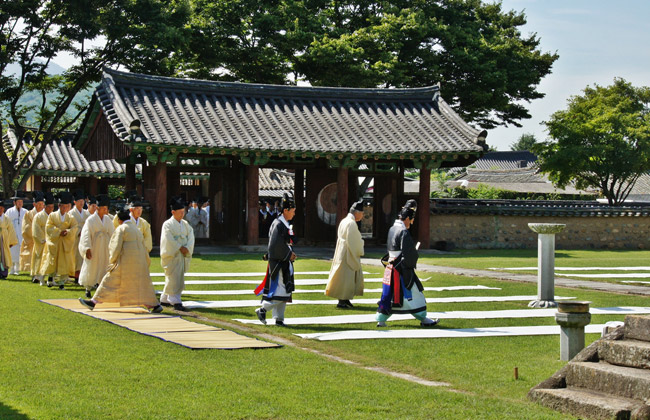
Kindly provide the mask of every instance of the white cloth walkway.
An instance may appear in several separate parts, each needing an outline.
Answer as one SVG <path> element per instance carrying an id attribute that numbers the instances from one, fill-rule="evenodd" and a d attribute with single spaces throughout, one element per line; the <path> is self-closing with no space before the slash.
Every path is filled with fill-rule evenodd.
<path id="1" fill-rule="evenodd" d="M 566 277 L 585 278 L 613 278 L 611 279 L 618 278 L 650 278 L 650 273 L 618 273 L 596 274 L 573 274 L 557 273 L 554 275 Z"/>
<path id="2" fill-rule="evenodd" d="M 253 273 L 249 272 L 247 273 L 185 273 L 185 277 L 259 277 L 263 279 L 266 273 L 261 272 L 257 272 Z M 330 271 L 308 271 L 306 272 L 295 272 L 294 275 L 328 275 Z M 164 276 L 164 273 L 157 272 L 155 273 L 150 273 L 150 276 L 154 277 L 159 277 Z M 369 274 L 368 272 L 364 272 L 364 274 Z"/>
<path id="3" fill-rule="evenodd" d="M 382 329 L 372 330 L 355 330 L 335 332 L 300 334 L 294 334 L 300 337 L 322 341 L 326 341 L 360 339 L 388 339 L 425 338 L 466 338 L 479 337 L 512 336 L 553 335 L 560 335 L 560 325 L 551 325 L 549 326 L 505 327 L 471 328 L 467 329 L 436 329 L 438 328 L 426 329 L 422 328 L 414 330 L 386 330 Z M 585 327 L 585 333 L 602 333 L 605 324 L 590 324 Z"/>
<path id="4" fill-rule="evenodd" d="M 635 283 L 646 284 L 650 284 L 650 281 L 621 281 L 621 283 Z"/>
<path id="5" fill-rule="evenodd" d="M 634 267 L 555 267 L 555 271 L 597 271 L 601 270 L 608 271 L 650 271 L 650 266 L 638 266 Z M 538 267 L 523 267 L 493 268 L 489 268 L 489 270 L 502 270 L 515 271 L 519 270 L 534 271 L 538 269 Z"/>
<path id="6" fill-rule="evenodd" d="M 205 285 L 214 284 L 252 284 L 259 285 L 262 281 L 264 277 L 254 280 L 235 279 L 219 280 L 186 280 L 184 284 L 201 284 Z M 297 279 L 293 282 L 297 285 L 324 285 L 328 283 L 328 279 Z M 368 279 L 364 279 L 364 282 L 369 283 L 373 282 L 380 283 L 384 280 L 381 278 L 372 278 Z M 164 282 L 153 282 L 154 285 L 164 285 Z"/>
<path id="7" fill-rule="evenodd" d="M 235 290 L 186 290 L 181 293 L 184 295 L 250 295 L 254 292 L 252 288 L 251 289 Z M 478 285 L 476 286 L 460 286 L 438 287 L 424 287 L 424 291 L 445 291 L 468 290 L 501 290 L 501 288 L 495 288 Z M 324 294 L 325 290 L 319 289 L 297 289 L 292 292 L 295 293 L 317 293 Z M 364 289 L 364 293 L 381 293 L 383 289 Z M 156 292 L 159 294 L 162 292 L 158 291 Z"/>
<path id="8" fill-rule="evenodd" d="M 514 318 L 529 318 L 554 317 L 558 310 L 554 308 L 550 309 L 533 309 L 511 310 L 479 311 L 459 311 L 437 312 L 428 312 L 428 318 L 453 319 L 491 319 Z M 288 318 L 284 320 L 287 325 L 334 325 L 364 323 L 375 323 L 375 313 L 370 314 L 346 315 L 311 317 Z M 640 314 L 650 314 L 650 307 L 611 307 L 607 308 L 590 308 L 591 315 L 617 315 Z M 410 314 L 395 314 L 391 316 L 390 321 L 407 320 L 414 320 Z M 263 325 L 258 319 L 232 319 L 235 321 L 246 324 L 250 324 Z M 274 319 L 267 319 L 268 324 L 274 324 Z"/>
<path id="9" fill-rule="evenodd" d="M 521 296 L 484 296 L 474 297 L 470 296 L 464 297 L 430 298 L 425 299 L 427 303 L 447 303 L 470 302 L 494 302 L 517 301 L 529 301 L 536 300 L 538 296 L 532 295 L 525 295 Z M 240 300 L 218 301 L 187 301 L 182 304 L 188 308 L 225 308 L 254 307 L 260 305 L 260 298 L 253 300 Z M 321 305 L 335 305 L 339 302 L 333 299 L 325 300 L 298 300 L 294 299 L 290 304 Z M 354 299 L 354 304 L 377 304 L 377 298 L 371 298 L 369 299 Z M 560 300 L 575 299 L 575 297 L 566 297 L 556 296 L 555 299 Z"/>

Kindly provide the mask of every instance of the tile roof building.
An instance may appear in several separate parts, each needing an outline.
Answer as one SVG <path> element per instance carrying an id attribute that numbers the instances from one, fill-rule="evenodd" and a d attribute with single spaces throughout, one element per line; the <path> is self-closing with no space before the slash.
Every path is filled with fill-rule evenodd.
<path id="1" fill-rule="evenodd" d="M 223 213 L 224 226 L 216 226 L 210 236 L 250 244 L 257 244 L 258 173 L 261 167 L 294 170 L 296 185 L 305 185 L 305 192 L 296 190 L 299 219 L 297 230 L 309 240 L 335 237 L 335 228 L 319 219 L 320 207 L 335 204 L 336 221 L 346 215 L 349 201 L 357 198 L 355 173 L 364 172 L 375 177 L 375 190 L 380 192 L 379 200 L 389 199 L 384 208 L 394 215 L 403 197 L 403 168 L 417 167 L 426 175 L 432 168 L 464 166 L 472 163 L 484 153 L 486 132 L 475 129 L 463 121 L 440 96 L 438 87 L 410 89 L 364 89 L 282 86 L 168 78 L 106 70 L 92 100 L 90 109 L 75 139 L 75 146 L 90 160 L 115 159 L 128 165 L 142 163 L 145 197 L 156 203 L 153 226 L 158 228 L 167 215 L 167 199 L 178 192 L 179 172 L 184 171 L 183 158 L 199 162 L 192 170 L 210 173 L 209 194 L 216 213 Z M 330 183 L 336 186 L 325 202 L 319 202 L 323 191 Z M 421 194 L 423 212 L 428 210 L 428 191 Z M 388 228 L 382 225 L 376 228 L 380 238 Z"/>

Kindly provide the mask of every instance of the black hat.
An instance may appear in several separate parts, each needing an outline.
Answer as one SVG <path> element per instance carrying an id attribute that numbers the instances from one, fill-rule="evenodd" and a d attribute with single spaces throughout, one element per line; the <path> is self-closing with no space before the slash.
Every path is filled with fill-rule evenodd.
<path id="1" fill-rule="evenodd" d="M 174 197 L 170 200 L 170 204 L 171 210 L 177 210 L 185 208 L 185 202 L 183 198 L 181 197 Z"/>
<path id="2" fill-rule="evenodd" d="M 410 208 L 414 210 L 416 210 L 418 206 L 417 201 L 414 199 L 410 199 L 405 203 L 404 207 L 406 208 Z"/>
<path id="3" fill-rule="evenodd" d="M 122 221 L 125 221 L 130 219 L 130 212 L 127 205 L 118 210 L 117 215 L 118 219 Z"/>
<path id="4" fill-rule="evenodd" d="M 399 214 L 399 218 L 402 220 L 409 218 L 413 219 L 415 215 L 415 209 L 411 207 L 404 207 L 400 210 Z"/>
<path id="5" fill-rule="evenodd" d="M 95 196 L 89 195 L 87 198 L 87 203 L 88 205 L 97 204 L 97 198 Z"/>
<path id="6" fill-rule="evenodd" d="M 96 202 L 98 206 L 110 206 L 110 197 L 107 195 L 103 194 L 97 196 Z"/>
<path id="7" fill-rule="evenodd" d="M 75 191 L 73 195 L 74 196 L 73 200 L 75 201 L 79 200 L 83 200 L 85 199 L 85 195 L 83 191 L 84 190 L 79 189 Z"/>
<path id="8" fill-rule="evenodd" d="M 55 199 L 52 193 L 50 192 L 46 192 L 44 195 L 44 196 L 45 205 L 51 205 L 55 204 Z"/>
<path id="9" fill-rule="evenodd" d="M 360 200 L 352 204 L 352 205 L 350 208 L 349 213 L 353 213 L 355 211 L 361 211 L 361 213 L 364 209 L 364 204 L 363 199 L 360 199 Z"/>
<path id="10" fill-rule="evenodd" d="M 41 191 L 34 191 L 33 194 L 33 201 L 34 203 L 38 202 L 42 202 L 45 200 L 45 196 L 43 192 Z"/>
<path id="11" fill-rule="evenodd" d="M 16 200 L 23 200 L 26 198 L 26 194 L 24 191 L 20 191 L 18 189 L 13 197 L 11 197 L 11 200 L 15 201 Z"/>
<path id="12" fill-rule="evenodd" d="M 58 199 L 58 203 L 61 204 L 72 204 L 73 199 L 73 195 L 69 192 L 65 191 L 60 193 L 59 194 Z"/>
<path id="13" fill-rule="evenodd" d="M 295 201 L 293 197 L 286 193 L 284 193 L 282 199 L 282 209 L 289 209 L 296 208 L 296 206 Z"/>
<path id="14" fill-rule="evenodd" d="M 133 195 L 128 198 L 127 202 L 129 207 L 131 208 L 136 207 L 143 207 L 144 198 L 140 196 L 136 195 Z"/>

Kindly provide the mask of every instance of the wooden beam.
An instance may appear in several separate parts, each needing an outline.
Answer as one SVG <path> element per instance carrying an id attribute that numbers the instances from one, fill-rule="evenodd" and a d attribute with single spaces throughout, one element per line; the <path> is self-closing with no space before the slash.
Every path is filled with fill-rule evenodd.
<path id="1" fill-rule="evenodd" d="M 430 180 L 431 170 L 427 168 L 422 168 L 420 171 L 419 192 L 417 217 L 418 223 L 418 239 L 421 245 L 421 249 L 430 249 Z"/>
<path id="2" fill-rule="evenodd" d="M 250 165 L 246 167 L 247 197 L 247 245 L 257 245 L 259 241 L 259 168 L 257 165 Z"/>
<path id="3" fill-rule="evenodd" d="M 336 221 L 337 226 L 343 218 L 345 218 L 348 212 L 348 179 L 349 169 L 345 167 L 341 166 L 337 168 L 337 223 Z"/>

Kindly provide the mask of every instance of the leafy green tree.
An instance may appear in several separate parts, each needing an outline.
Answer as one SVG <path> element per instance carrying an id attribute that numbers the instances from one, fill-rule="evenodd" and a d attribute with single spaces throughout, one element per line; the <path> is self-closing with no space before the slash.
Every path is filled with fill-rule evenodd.
<path id="1" fill-rule="evenodd" d="M 79 101 L 76 95 L 99 80 L 103 67 L 122 65 L 127 68 L 162 73 L 171 73 L 174 64 L 173 50 L 183 45 L 185 26 L 191 11 L 187 0 L 164 1 L 160 0 L 6 0 L 0 3 L 0 126 L 3 137 L 10 129 L 16 134 L 17 142 L 14 146 L 6 144 L 0 150 L 0 162 L 3 190 L 9 193 L 13 191 L 12 183 L 19 178 L 19 188 L 23 187 L 45 150 L 47 144 L 75 125 L 87 108 L 87 101 Z M 73 55 L 79 62 L 61 74 L 50 74 L 48 68 L 56 56 L 63 53 Z M 40 100 L 25 105 L 24 99 L 36 95 Z"/>
<path id="2" fill-rule="evenodd" d="M 510 145 L 510 151 L 531 151 L 537 142 L 537 141 L 533 133 L 523 133 L 519 138 L 519 139 Z"/>
<path id="3" fill-rule="evenodd" d="M 500 4 L 485 4 L 479 0 L 390 0 L 379 2 L 364 0 L 260 0 L 194 0 L 195 12 L 192 22 L 192 46 L 190 55 L 180 54 L 179 74 L 203 77 L 263 83 L 295 83 L 303 79 L 313 85 L 355 87 L 422 87 L 441 83 L 441 94 L 464 118 L 486 128 L 509 124 L 519 125 L 518 120 L 531 117 L 522 103 L 545 96 L 536 90 L 541 79 L 550 72 L 557 55 L 540 51 L 537 35 L 522 35 L 520 29 L 526 22 L 524 14 L 513 11 L 504 11 Z"/>
<path id="4" fill-rule="evenodd" d="M 580 189 L 591 187 L 599 187 L 611 206 L 624 201 L 640 175 L 650 169 L 650 118 L 648 106 L 650 102 L 650 87 L 635 87 L 622 79 L 615 79 L 613 85 L 605 87 L 595 85 L 584 89 L 584 94 L 572 97 L 568 102 L 568 109 L 555 112 L 545 124 L 552 140 L 541 143 L 534 147 L 534 152 L 538 154 L 541 170 L 547 173 L 556 186 L 563 187 L 572 182 Z"/>

